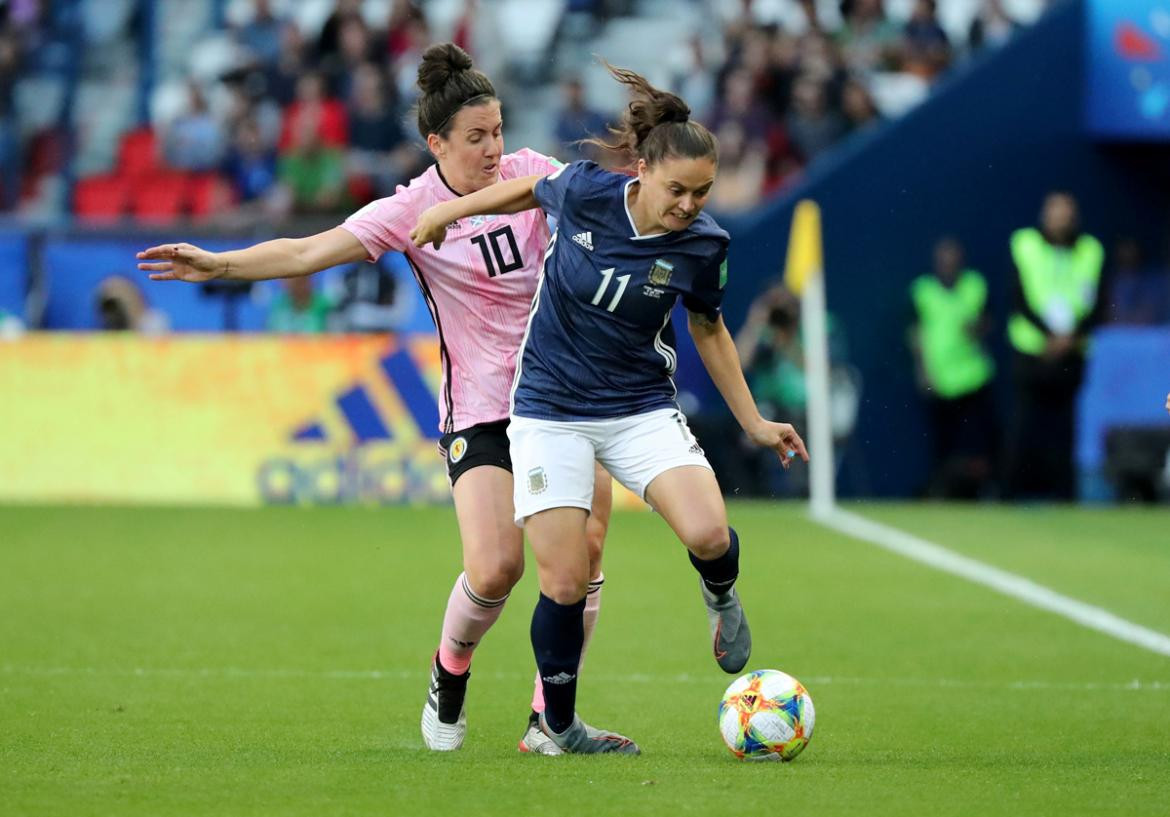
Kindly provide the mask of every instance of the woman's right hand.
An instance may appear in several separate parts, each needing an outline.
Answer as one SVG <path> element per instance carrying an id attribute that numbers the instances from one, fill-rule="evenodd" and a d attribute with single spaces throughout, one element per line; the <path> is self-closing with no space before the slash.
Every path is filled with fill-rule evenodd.
<path id="1" fill-rule="evenodd" d="M 139 269 L 150 272 L 149 279 L 158 281 L 177 280 L 195 283 L 204 282 L 225 276 L 228 272 L 227 265 L 212 253 L 187 243 L 168 244 L 150 248 L 137 254 Z"/>

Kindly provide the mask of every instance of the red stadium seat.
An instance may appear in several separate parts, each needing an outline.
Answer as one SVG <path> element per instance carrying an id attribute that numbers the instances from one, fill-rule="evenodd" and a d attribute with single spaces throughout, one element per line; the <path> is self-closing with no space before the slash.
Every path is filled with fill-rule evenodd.
<path id="1" fill-rule="evenodd" d="M 189 199 L 191 215 L 197 218 L 205 218 L 227 209 L 231 209 L 234 204 L 234 198 L 229 184 L 215 173 L 199 173 L 191 176 L 189 186 Z"/>
<path id="2" fill-rule="evenodd" d="M 91 222 L 107 222 L 116 221 L 126 214 L 128 201 L 129 186 L 124 178 L 102 175 L 79 180 L 75 187 L 74 194 L 74 212 L 81 219 Z"/>
<path id="3" fill-rule="evenodd" d="M 157 152 L 157 147 L 154 133 L 150 129 L 144 128 L 128 132 L 123 138 L 120 146 L 117 167 L 118 174 L 124 176 L 136 176 L 154 172 L 161 168 L 162 164 Z"/>
<path id="4" fill-rule="evenodd" d="M 134 179 L 131 188 L 132 207 L 134 216 L 140 221 L 161 224 L 174 223 L 183 213 L 188 202 L 189 180 L 186 174 L 174 172 L 157 172 L 147 175 L 141 175 Z"/>

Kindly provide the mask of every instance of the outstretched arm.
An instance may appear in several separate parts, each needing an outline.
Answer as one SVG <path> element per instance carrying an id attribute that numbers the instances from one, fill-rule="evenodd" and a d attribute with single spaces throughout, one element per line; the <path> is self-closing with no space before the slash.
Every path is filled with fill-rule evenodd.
<path id="1" fill-rule="evenodd" d="M 543 177 L 537 175 L 502 181 L 470 194 L 432 206 L 422 213 L 410 235 L 415 246 L 421 248 L 430 242 L 437 250 L 445 238 L 447 226 L 460 219 L 475 215 L 486 215 L 511 214 L 538 207 L 538 202 L 533 192 L 534 185 Z"/>
<path id="2" fill-rule="evenodd" d="M 352 263 L 366 259 L 367 251 L 352 233 L 340 226 L 318 234 L 302 238 L 282 238 L 257 244 L 242 250 L 213 253 L 187 243 L 164 244 L 138 253 L 138 268 L 149 272 L 152 280 L 178 280 L 197 283 L 215 279 L 253 281 L 304 276 L 341 264 Z"/>
<path id="3" fill-rule="evenodd" d="M 760 414 L 744 378 L 735 344 L 721 317 L 711 322 L 706 316 L 688 311 L 688 327 L 706 369 L 741 427 L 756 444 L 775 449 L 786 469 L 795 455 L 806 462 L 809 458 L 803 441 L 791 424 L 766 421 Z"/>

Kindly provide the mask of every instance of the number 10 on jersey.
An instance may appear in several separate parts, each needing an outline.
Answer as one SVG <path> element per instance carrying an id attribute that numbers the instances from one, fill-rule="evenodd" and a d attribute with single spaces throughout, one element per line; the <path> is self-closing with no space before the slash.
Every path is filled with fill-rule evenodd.
<path id="1" fill-rule="evenodd" d="M 591 305 L 599 305 L 609 286 L 616 268 L 608 268 L 599 271 L 602 281 L 591 301 Z M 614 294 L 606 307 L 607 311 L 614 312 L 627 287 L 631 274 L 626 274 L 617 277 L 618 284 Z"/>

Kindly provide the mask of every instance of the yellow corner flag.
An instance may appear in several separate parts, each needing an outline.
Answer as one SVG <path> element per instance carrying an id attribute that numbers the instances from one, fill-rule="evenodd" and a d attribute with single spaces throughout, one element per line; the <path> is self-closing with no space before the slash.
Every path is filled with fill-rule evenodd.
<path id="1" fill-rule="evenodd" d="M 805 199 L 799 202 L 794 213 L 789 240 L 784 278 L 785 285 L 797 295 L 801 295 L 810 277 L 823 274 L 823 259 L 820 210 L 815 201 Z"/>

